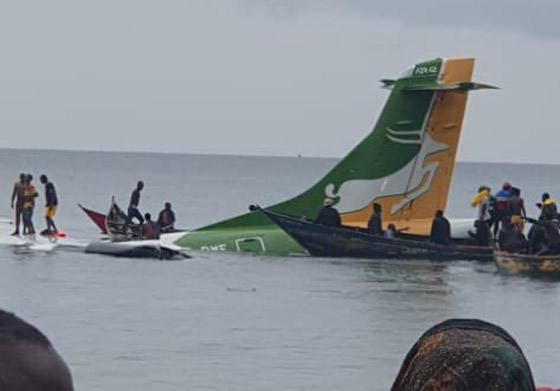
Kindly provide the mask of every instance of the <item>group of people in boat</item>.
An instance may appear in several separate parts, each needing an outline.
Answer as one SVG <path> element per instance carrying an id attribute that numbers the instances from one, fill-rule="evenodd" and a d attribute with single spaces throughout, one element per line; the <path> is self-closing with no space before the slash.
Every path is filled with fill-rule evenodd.
<path id="1" fill-rule="evenodd" d="M 513 253 L 524 253 L 540 255 L 560 254 L 560 218 L 556 204 L 548 193 L 542 193 L 541 202 L 536 205 L 540 211 L 539 219 L 533 219 L 527 216 L 524 200 L 521 195 L 521 190 L 507 181 L 494 196 L 488 186 L 480 186 L 476 195 L 471 202 L 471 206 L 477 207 L 477 218 L 475 222 L 475 232 L 469 232 L 476 245 L 487 247 L 497 242 L 501 250 Z M 430 242 L 442 245 L 448 245 L 451 241 L 451 225 L 442 211 L 438 210 L 433 218 L 429 238 Z M 372 235 L 393 238 L 399 233 L 394 224 L 388 224 L 387 229 L 383 229 L 382 215 L 382 205 L 374 202 L 367 227 L 368 232 Z M 326 198 L 323 203 L 323 207 L 314 222 L 321 225 L 338 227 L 342 225 L 339 212 L 333 207 L 334 199 Z M 532 224 L 526 238 L 524 231 L 526 221 Z"/>
<path id="2" fill-rule="evenodd" d="M 135 224 L 134 219 L 140 227 L 140 235 L 142 239 L 158 239 L 161 233 L 172 232 L 174 229 L 176 218 L 170 202 L 166 202 L 163 209 L 159 213 L 157 221 L 152 220 L 152 217 L 150 213 L 145 213 L 144 215 L 140 212 L 139 207 L 141 197 L 141 193 L 144 188 L 144 181 L 138 181 L 135 189 L 132 191 L 127 211 L 126 225 L 130 226 Z"/>
<path id="3" fill-rule="evenodd" d="M 378 203 L 374 203 L 372 207 L 372 213 L 368 221 L 367 230 L 371 235 L 380 236 L 391 239 L 400 232 L 407 229 L 397 230 L 396 226 L 392 223 L 388 224 L 387 229 L 383 230 L 382 213 L 382 206 Z M 449 245 L 451 238 L 451 226 L 449 222 L 442 211 L 438 210 L 435 214 L 431 227 L 430 237 L 429 238 L 430 242 L 442 245 Z M 326 198 L 323 203 L 323 207 L 314 221 L 314 223 L 323 225 L 336 227 L 341 226 L 341 220 L 340 215 L 337 209 L 333 207 L 334 201 L 330 198 Z"/>
<path id="4" fill-rule="evenodd" d="M 33 216 L 36 204 L 36 200 L 39 195 L 33 184 L 33 177 L 31 174 L 21 173 L 18 181 L 14 185 L 11 200 L 11 207 L 15 212 L 15 230 L 12 235 L 20 235 L 20 226 L 23 222 L 23 234 L 33 235 L 36 233 L 33 221 Z M 58 199 L 56 190 L 54 184 L 48 180 L 47 175 L 40 175 L 40 182 L 44 185 L 45 197 L 45 211 L 46 229 L 41 232 L 41 234 L 48 235 L 56 235 L 58 232 L 54 219 L 58 205 Z"/>
<path id="5" fill-rule="evenodd" d="M 479 246 L 487 246 L 497 241 L 501 250 L 513 253 L 526 253 L 538 255 L 560 254 L 560 235 L 559 231 L 560 221 L 556 204 L 548 193 L 542 193 L 541 202 L 536 204 L 540 212 L 538 219 L 533 219 L 527 216 L 524 200 L 519 189 L 506 182 L 495 195 L 491 195 L 491 189 L 487 186 L 480 186 L 477 193 L 471 202 L 471 206 L 477 207 L 477 219 L 475 223 L 475 232 L 470 234 Z M 526 238 L 524 233 L 525 223 L 529 221 L 532 225 Z"/>

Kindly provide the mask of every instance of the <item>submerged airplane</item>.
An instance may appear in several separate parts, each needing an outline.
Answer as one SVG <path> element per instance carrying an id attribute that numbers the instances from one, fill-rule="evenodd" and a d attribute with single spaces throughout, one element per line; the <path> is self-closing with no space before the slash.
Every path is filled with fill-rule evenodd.
<path id="1" fill-rule="evenodd" d="M 326 196 L 332 198 L 344 225 L 365 228 L 370 217 L 373 202 L 383 206 L 383 221 L 385 225 L 392 223 L 399 229 L 407 227 L 409 233 L 429 235 L 432 219 L 436 210 L 445 210 L 467 99 L 468 91 L 495 87 L 471 81 L 474 64 L 473 58 L 438 58 L 433 60 L 419 63 L 406 71 L 396 80 L 381 79 L 383 87 L 392 90 L 373 131 L 316 184 L 298 196 L 266 208 L 272 211 L 297 217 L 313 219 L 318 213 Z M 248 213 L 185 233 L 175 243 L 186 250 L 229 251 L 279 255 L 307 255 L 306 251 L 258 209 Z M 452 233 L 454 237 L 462 236 L 472 225 L 472 220 L 452 221 Z"/>

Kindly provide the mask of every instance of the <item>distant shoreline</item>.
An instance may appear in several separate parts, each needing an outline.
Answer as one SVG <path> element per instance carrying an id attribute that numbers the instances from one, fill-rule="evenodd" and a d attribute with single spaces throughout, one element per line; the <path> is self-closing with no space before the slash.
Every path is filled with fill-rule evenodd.
<path id="1" fill-rule="evenodd" d="M 106 150 L 54 149 L 46 149 L 4 148 L 0 148 L 0 153 L 4 152 L 11 153 L 50 153 L 55 152 L 72 154 L 76 153 L 122 155 L 144 155 L 167 156 L 184 156 L 217 157 L 240 158 L 286 159 L 302 159 L 329 160 L 336 161 L 343 157 L 329 157 L 307 156 L 299 154 L 294 156 L 278 155 L 238 154 L 207 153 L 187 152 L 173 152 L 151 151 L 133 151 L 111 150 Z M 548 163 L 520 162 L 485 162 L 461 160 L 455 162 L 459 164 L 476 165 L 506 165 L 559 166 L 560 164 Z"/>

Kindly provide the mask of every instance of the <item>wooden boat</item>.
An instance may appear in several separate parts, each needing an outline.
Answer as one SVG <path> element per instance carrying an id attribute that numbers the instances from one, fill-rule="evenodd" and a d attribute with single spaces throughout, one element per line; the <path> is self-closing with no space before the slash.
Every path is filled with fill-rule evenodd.
<path id="1" fill-rule="evenodd" d="M 469 245 L 459 242 L 455 242 L 448 245 L 440 245 L 428 242 L 427 238 L 414 235 L 399 234 L 398 238 L 393 239 L 372 235 L 361 229 L 352 227 L 333 227 L 316 224 L 312 222 L 292 217 L 266 210 L 262 210 L 267 216 L 309 252 L 313 256 L 381 259 L 392 258 L 442 260 L 440 261 L 455 260 L 492 261 L 492 248 Z"/>
<path id="2" fill-rule="evenodd" d="M 80 203 L 78 205 L 101 231 L 104 234 L 110 236 L 112 240 L 117 241 L 139 239 L 141 228 L 139 224 L 127 224 L 127 215 L 117 204 L 114 197 L 112 197 L 111 204 L 109 211 L 106 215 L 84 207 Z M 162 234 L 184 232 L 184 230 L 176 229 L 162 231 Z"/>
<path id="3" fill-rule="evenodd" d="M 112 199 L 110 208 L 105 221 L 106 230 L 113 240 L 124 240 L 137 239 L 141 237 L 141 228 L 140 224 L 130 223 L 129 224 L 127 215 L 117 204 L 113 196 Z"/>
<path id="4" fill-rule="evenodd" d="M 140 226 L 137 224 L 127 224 L 127 215 L 117 204 L 114 197 L 112 197 L 109 211 L 106 215 L 84 207 L 80 204 L 77 204 L 101 231 L 102 233 L 110 236 L 114 240 L 127 240 L 140 237 Z"/>
<path id="5" fill-rule="evenodd" d="M 512 275 L 545 276 L 556 277 L 556 278 L 560 277 L 560 255 L 540 255 L 518 254 L 509 253 L 502 251 L 494 251 L 494 261 L 500 273 Z"/>
<path id="6" fill-rule="evenodd" d="M 84 212 L 93 222 L 101 231 L 103 234 L 107 234 L 107 230 L 105 225 L 106 215 L 92 210 L 85 207 L 78 203 L 78 205 Z"/>

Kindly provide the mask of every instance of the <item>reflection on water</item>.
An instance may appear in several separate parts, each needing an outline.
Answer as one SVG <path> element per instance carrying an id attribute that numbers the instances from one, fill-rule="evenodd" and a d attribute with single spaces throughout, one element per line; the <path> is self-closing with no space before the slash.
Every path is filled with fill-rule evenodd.
<path id="1" fill-rule="evenodd" d="M 492 265 L 457 263 L 448 265 L 417 261 L 390 261 L 366 262 L 349 260 L 260 258 L 229 255 L 212 256 L 180 262 L 117 259 L 76 253 L 47 253 L 15 255 L 12 249 L 1 249 L 0 254 L 6 261 L 0 265 L 1 306 L 16 311 L 42 328 L 53 340 L 72 367 L 78 388 L 131 390 L 157 387 L 166 390 L 193 388 L 226 389 L 340 389 L 387 390 L 406 352 L 422 332 L 435 323 L 450 317 L 480 317 L 502 325 L 512 332 L 526 352 L 541 384 L 558 384 L 555 361 L 560 349 L 552 344 L 559 311 L 557 284 L 525 279 L 511 279 L 496 274 Z"/>

